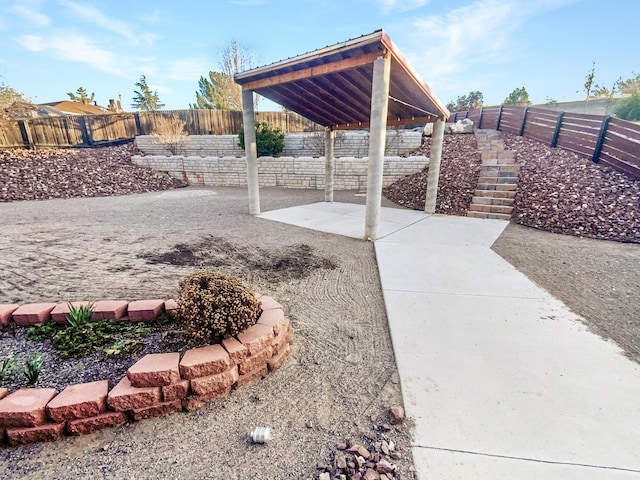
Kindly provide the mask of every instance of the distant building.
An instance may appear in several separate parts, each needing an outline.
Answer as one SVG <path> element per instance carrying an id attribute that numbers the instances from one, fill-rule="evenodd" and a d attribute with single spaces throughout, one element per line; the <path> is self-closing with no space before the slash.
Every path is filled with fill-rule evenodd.
<path id="1" fill-rule="evenodd" d="M 10 120 L 24 120 L 36 118 L 41 118 L 58 117 L 68 115 L 93 115 L 109 113 L 108 110 L 96 105 L 89 105 L 66 100 L 64 101 L 47 103 L 43 104 L 34 104 L 23 101 L 14 102 L 10 107 L 6 109 L 6 117 Z"/>
<path id="2" fill-rule="evenodd" d="M 107 113 L 108 110 L 95 104 L 84 104 L 79 102 L 75 102 L 67 100 L 62 100 L 64 101 L 39 104 L 42 106 L 46 106 L 51 107 L 61 112 L 66 115 L 94 115 Z"/>

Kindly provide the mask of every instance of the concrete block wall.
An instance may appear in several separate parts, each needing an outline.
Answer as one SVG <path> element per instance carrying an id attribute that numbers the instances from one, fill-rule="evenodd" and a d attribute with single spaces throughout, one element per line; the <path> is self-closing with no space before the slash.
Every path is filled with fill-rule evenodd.
<path id="1" fill-rule="evenodd" d="M 173 177 L 178 178 L 193 185 L 214 186 L 246 186 L 246 166 L 245 157 L 227 157 L 164 156 L 150 155 L 132 157 L 132 161 L 138 165 L 148 167 L 153 170 L 166 172 Z M 324 189 L 325 161 L 324 157 L 260 157 L 258 161 L 259 185 L 265 187 L 274 187 L 316 189 Z M 366 190 L 368 158 L 342 157 L 335 160 L 334 185 L 335 190 Z M 385 187 L 403 177 L 420 171 L 428 165 L 428 158 L 424 156 L 400 157 L 385 157 L 384 163 L 383 186 Z"/>
<path id="2" fill-rule="evenodd" d="M 178 145 L 176 153 L 186 156 L 244 156 L 244 151 L 238 145 L 238 135 L 192 135 L 185 137 L 183 144 Z M 289 133 L 285 135 L 285 145 L 282 155 L 296 157 L 319 157 L 324 155 L 324 132 L 306 132 L 304 133 Z M 335 146 L 335 157 L 355 157 L 360 158 L 368 155 L 369 131 L 354 131 L 340 131 L 336 133 Z M 401 156 L 409 154 L 421 145 L 422 137 L 422 131 L 400 130 L 388 130 L 385 154 L 391 156 Z M 151 136 L 137 136 L 136 145 L 146 155 L 171 155 L 164 144 L 156 143 L 156 138 Z"/>
<path id="3" fill-rule="evenodd" d="M 60 392 L 52 388 L 25 388 L 10 392 L 5 388 L 0 388 L 0 444 L 6 441 L 13 446 L 37 442 L 58 440 L 65 435 L 84 435 L 107 428 L 120 426 L 131 420 L 136 421 L 199 408 L 207 403 L 228 395 L 231 391 L 253 383 L 280 367 L 291 351 L 292 327 L 281 305 L 272 298 L 256 294 L 263 311 L 256 323 L 234 337 L 225 338 L 221 343 L 188 350 L 181 356 L 178 352 L 146 355 L 128 369 L 126 375 L 117 385 L 110 389 L 106 380 L 70 385 Z M 124 309 L 112 304 L 121 302 L 101 301 L 110 305 L 109 318 L 122 317 L 117 321 L 152 321 L 164 312 L 174 312 L 178 304 L 173 300 L 155 300 L 126 301 Z M 41 324 L 54 317 L 56 309 L 65 309 L 69 304 L 39 303 L 23 305 L 0 305 L 0 321 L 5 325 L 11 321 L 22 326 Z"/>

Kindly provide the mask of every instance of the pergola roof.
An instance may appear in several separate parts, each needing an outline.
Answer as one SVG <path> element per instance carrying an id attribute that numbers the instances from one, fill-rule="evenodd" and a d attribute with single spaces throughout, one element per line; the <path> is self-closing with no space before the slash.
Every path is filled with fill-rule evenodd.
<path id="1" fill-rule="evenodd" d="M 374 33 L 268 65 L 236 74 L 233 79 L 245 89 L 253 91 L 319 124 L 332 129 L 353 129 L 369 127 L 371 104 L 373 65 L 375 59 L 386 54 L 391 56 L 388 116 L 387 126 L 434 122 L 437 118 L 446 119 L 450 112 L 439 102 L 427 84 L 423 82 L 385 32 L 380 29 Z"/>

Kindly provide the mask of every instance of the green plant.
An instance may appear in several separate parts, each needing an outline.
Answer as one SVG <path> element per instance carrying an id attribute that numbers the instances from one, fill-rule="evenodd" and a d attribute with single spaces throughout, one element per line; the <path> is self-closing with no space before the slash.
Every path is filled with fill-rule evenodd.
<path id="1" fill-rule="evenodd" d="M 50 320 L 40 325 L 34 325 L 29 327 L 27 331 L 27 339 L 33 341 L 40 341 L 49 340 L 53 338 L 57 332 L 59 332 L 64 326 L 58 324 L 51 320 Z"/>
<path id="2" fill-rule="evenodd" d="M 93 311 L 93 304 L 82 304 L 78 307 L 76 307 L 70 303 L 68 303 L 69 312 L 66 316 L 66 320 L 72 327 L 77 328 L 91 320 Z"/>
<path id="3" fill-rule="evenodd" d="M 33 386 L 37 386 L 38 381 L 41 370 L 44 360 L 39 353 L 29 360 L 25 361 L 25 367 L 23 372 L 27 379 L 29 385 Z"/>
<path id="4" fill-rule="evenodd" d="M 237 334 L 257 322 L 260 311 L 259 303 L 252 292 L 236 278 L 214 271 L 201 271 L 184 277 L 179 284 L 178 306 L 176 317 L 182 328 L 182 335 L 185 341 L 194 346 L 207 345 Z"/>
<path id="5" fill-rule="evenodd" d="M 106 321 L 102 320 L 95 322 L 90 322 L 82 323 L 75 327 L 71 325 L 57 332 L 52 339 L 52 344 L 61 358 L 81 358 L 91 354 L 100 349 L 112 344 L 115 340 L 114 335 L 119 329 L 117 323 L 111 320 Z"/>
<path id="6" fill-rule="evenodd" d="M 8 356 L 3 359 L 0 363 L 0 382 L 4 382 L 12 372 L 15 366 L 14 360 L 12 356 Z"/>
<path id="7" fill-rule="evenodd" d="M 278 157 L 284 148 L 284 141 L 285 135 L 280 128 L 274 126 L 267 122 L 256 122 L 256 138 L 257 156 L 269 156 Z M 245 147 L 245 139 L 244 132 L 242 129 L 238 135 L 239 146 L 244 149 Z"/>
<path id="8" fill-rule="evenodd" d="M 634 121 L 640 121 L 640 92 L 639 92 L 629 97 L 620 100 L 614 109 L 614 113 L 617 117 L 625 120 Z"/>

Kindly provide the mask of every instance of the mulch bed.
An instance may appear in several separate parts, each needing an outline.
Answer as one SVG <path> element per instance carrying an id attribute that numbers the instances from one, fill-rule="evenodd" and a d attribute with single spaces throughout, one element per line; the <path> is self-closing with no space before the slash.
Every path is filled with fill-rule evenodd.
<path id="1" fill-rule="evenodd" d="M 131 158 L 136 152 L 132 142 L 124 145 L 94 148 L 75 148 L 71 149 L 47 148 L 32 150 L 18 149 L 0 150 L 0 201 L 33 200 L 41 200 L 57 198 L 111 196 L 165 190 L 183 185 L 181 181 L 153 173 L 150 169 L 133 165 Z"/>

